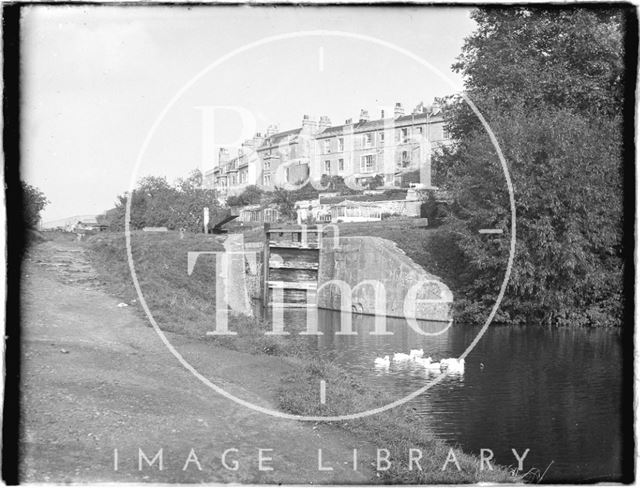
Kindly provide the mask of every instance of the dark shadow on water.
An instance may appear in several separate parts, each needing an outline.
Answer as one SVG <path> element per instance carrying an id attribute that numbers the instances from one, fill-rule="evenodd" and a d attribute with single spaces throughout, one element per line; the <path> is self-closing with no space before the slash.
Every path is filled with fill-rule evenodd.
<path id="1" fill-rule="evenodd" d="M 621 335 L 617 330 L 572 328 L 551 329 L 534 326 L 490 327 L 468 357 L 464 375 L 450 375 L 411 403 L 422 416 L 426 426 L 451 443 L 458 444 L 467 452 L 479 455 L 481 449 L 492 449 L 499 464 L 518 466 L 512 448 L 520 455 L 530 449 L 524 463 L 525 470 L 536 467 L 542 472 L 551 464 L 544 478 L 544 482 L 620 480 L 622 473 L 622 356 Z M 341 313 L 318 309 L 318 329 L 323 335 L 305 337 L 315 354 L 371 381 L 374 386 L 391 392 L 399 398 L 423 386 L 434 374 L 413 363 L 392 363 L 388 369 L 374 367 L 374 358 L 421 348 L 435 360 L 460 356 L 479 331 L 479 327 L 455 325 L 441 335 L 425 337 L 417 332 L 403 319 L 387 318 L 386 327 L 392 335 L 374 335 L 375 317 L 353 314 L 351 318 L 355 335 L 341 335 Z M 285 313 L 286 329 L 292 333 L 305 331 L 306 311 L 290 310 Z M 439 322 L 419 322 L 422 331 L 440 332 L 447 325 Z"/>

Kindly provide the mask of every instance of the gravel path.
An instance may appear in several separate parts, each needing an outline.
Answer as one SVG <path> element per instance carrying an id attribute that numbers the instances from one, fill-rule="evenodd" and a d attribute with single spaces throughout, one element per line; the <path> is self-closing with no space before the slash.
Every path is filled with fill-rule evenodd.
<path id="1" fill-rule="evenodd" d="M 376 448 L 331 427 L 276 419 L 242 407 L 207 389 L 178 363 L 133 306 L 118 307 L 119 300 L 107 294 L 79 243 L 46 242 L 34 248 L 25 262 L 22 290 L 24 319 L 23 326 L 22 393 L 21 480 L 27 482 L 87 482 L 104 481 L 197 483 L 202 482 L 282 483 L 364 483 L 376 479 L 369 461 L 361 461 L 357 471 L 352 470 L 352 449 L 357 448 L 362 459 Z M 273 408 L 279 372 L 288 366 L 278 358 L 249 356 L 178 336 L 171 336 L 172 343 L 207 377 L 248 400 Z M 139 468 L 140 449 L 150 460 L 162 449 L 163 470 L 155 466 Z M 333 467 L 333 471 L 318 471 L 318 448 L 323 450 L 324 464 Z M 259 471 L 259 449 L 273 449 L 262 453 L 264 467 L 272 467 L 273 471 Z M 224 451 L 229 450 L 226 460 L 230 468 L 237 460 L 238 470 L 226 469 L 221 462 Z M 118 450 L 118 469 L 114 470 L 114 449 Z M 191 462 L 184 468 L 192 448 Z"/>

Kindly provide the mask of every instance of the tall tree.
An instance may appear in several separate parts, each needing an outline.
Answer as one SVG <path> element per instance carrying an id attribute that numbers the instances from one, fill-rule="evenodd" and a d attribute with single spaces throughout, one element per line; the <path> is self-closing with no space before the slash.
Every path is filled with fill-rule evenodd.
<path id="1" fill-rule="evenodd" d="M 25 225 L 29 228 L 36 228 L 40 220 L 42 211 L 50 202 L 42 191 L 36 187 L 21 181 L 24 207 L 23 205 L 23 214 Z"/>
<path id="2" fill-rule="evenodd" d="M 622 12 L 580 8 L 542 9 L 532 7 L 480 8 L 472 14 L 479 27 L 466 41 L 454 69 L 464 76 L 466 92 L 489 123 L 506 158 L 515 193 L 517 220 L 517 248 L 510 284 L 498 318 L 502 320 L 554 324 L 618 325 L 621 311 L 622 137 L 621 109 L 624 101 Z M 452 251 L 464 258 L 464 269 L 457 268 L 452 278 L 461 298 L 461 317 L 477 321 L 495 298 L 505 271 L 509 240 L 510 218 L 507 188 L 496 153 L 486 132 L 463 99 L 454 98 L 447 101 L 446 114 L 455 143 L 434 159 L 438 182 L 454 194 L 455 202 L 441 232 L 454 244 Z M 479 228 L 496 227 L 506 231 L 500 238 L 478 233 Z"/>

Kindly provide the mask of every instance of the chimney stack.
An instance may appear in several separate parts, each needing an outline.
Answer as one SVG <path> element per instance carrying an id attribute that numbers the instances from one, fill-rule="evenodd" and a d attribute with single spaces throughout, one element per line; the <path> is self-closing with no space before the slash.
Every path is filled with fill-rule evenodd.
<path id="1" fill-rule="evenodd" d="M 365 122 L 369 121 L 369 115 L 367 110 L 363 109 L 361 109 L 359 121 L 361 122 Z"/>
<path id="2" fill-rule="evenodd" d="M 324 115 L 320 117 L 318 127 L 318 131 L 320 132 L 327 128 L 331 126 L 331 122 L 328 116 Z"/>
<path id="3" fill-rule="evenodd" d="M 345 121 L 345 125 L 351 125 L 353 122 L 352 118 L 347 119 Z"/>
<path id="4" fill-rule="evenodd" d="M 425 111 L 424 103 L 422 102 L 421 102 L 414 108 L 412 113 L 415 115 L 425 113 L 426 109 Z"/>
<path id="5" fill-rule="evenodd" d="M 304 114 L 306 115 L 303 115 L 302 126 L 303 131 L 307 131 L 314 132 L 317 127 L 317 122 L 310 119 L 309 115 Z"/>
<path id="6" fill-rule="evenodd" d="M 277 124 L 272 124 L 267 127 L 266 134 L 265 134 L 267 138 L 270 137 L 278 132 L 278 128 Z"/>
<path id="7" fill-rule="evenodd" d="M 261 133 L 259 132 L 257 132 L 254 137 L 253 140 L 253 147 L 255 147 L 256 148 L 261 146 L 264 140 Z"/>
<path id="8" fill-rule="evenodd" d="M 229 160 L 229 153 L 228 149 L 220 147 L 218 155 L 218 164 L 221 165 L 226 164 Z"/>
<path id="9" fill-rule="evenodd" d="M 394 118 L 397 118 L 403 115 L 404 115 L 404 110 L 400 102 L 396 102 L 394 110 Z"/>
<path id="10" fill-rule="evenodd" d="M 381 110 L 381 119 L 384 119 L 385 117 L 385 111 L 383 110 Z"/>

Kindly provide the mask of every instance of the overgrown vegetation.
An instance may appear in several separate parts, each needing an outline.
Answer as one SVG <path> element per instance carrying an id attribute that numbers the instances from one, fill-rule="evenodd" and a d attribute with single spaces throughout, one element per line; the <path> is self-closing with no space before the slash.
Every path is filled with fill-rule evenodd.
<path id="1" fill-rule="evenodd" d="M 21 186 L 23 202 L 23 215 L 25 226 L 31 229 L 35 229 L 40 221 L 42 211 L 50 202 L 42 191 L 38 188 L 24 182 L 21 182 Z"/>
<path id="2" fill-rule="evenodd" d="M 227 198 L 226 204 L 231 207 L 238 206 L 242 206 L 253 205 L 262 203 L 265 196 L 265 192 L 259 187 L 255 185 L 250 185 L 245 188 L 241 194 L 237 195 L 232 195 Z"/>
<path id="3" fill-rule="evenodd" d="M 503 151 L 513 183 L 517 218 L 517 248 L 509 287 L 496 319 L 501 322 L 552 325 L 620 326 L 622 306 L 622 200 L 623 154 L 621 114 L 623 110 L 623 23 L 620 11 L 594 10 L 581 8 L 549 9 L 531 7 L 479 8 L 472 14 L 479 28 L 467 39 L 454 69 L 464 76 L 466 92 L 486 118 Z M 457 256 L 463 263 L 451 284 L 460 300 L 458 318 L 475 320 L 493 304 L 505 272 L 511 223 L 506 183 L 494 148 L 484 128 L 464 101 L 456 97 L 447 101 L 445 112 L 455 143 L 434 160 L 436 183 L 451 192 L 455 200 L 437 238 L 446 244 L 440 249 L 450 256 Z M 497 228 L 506 231 L 502 237 L 478 234 L 479 228 Z"/>
<path id="4" fill-rule="evenodd" d="M 191 275 L 187 274 L 187 253 L 195 251 L 222 251 L 223 247 L 215 237 L 209 235 L 185 233 L 183 238 L 176 232 L 159 233 L 133 232 L 131 236 L 131 250 L 137 277 L 147 303 L 160 327 L 165 330 L 213 342 L 230 349 L 251 353 L 265 353 L 274 355 L 293 356 L 305 354 L 305 341 L 285 340 L 280 336 L 265 336 L 264 332 L 270 328 L 270 323 L 237 314 L 230 314 L 229 327 L 239 333 L 237 337 L 207 337 L 206 332 L 212 330 L 215 316 L 215 257 L 211 255 L 201 255 Z M 112 293 L 131 303 L 138 299 L 132 280 L 127 260 L 125 237 L 123 233 L 101 233 L 88 239 L 87 244 L 93 263 L 110 287 Z"/>
<path id="5" fill-rule="evenodd" d="M 210 228 L 228 215 L 229 211 L 219 205 L 214 190 L 206 189 L 202 187 L 202 173 L 196 169 L 186 178 L 181 178 L 171 184 L 163 177 L 148 176 L 141 179 L 131 195 L 131 209 L 130 228 L 134 230 L 141 229 L 145 227 L 166 227 L 171 230 L 184 229 L 191 232 L 197 232 L 202 230 L 204 221 L 203 208 L 208 207 L 210 211 Z M 114 209 L 99 217 L 97 221 L 106 223 L 111 231 L 122 231 L 124 227 L 126 208 L 129 195 L 125 193 L 117 197 L 116 205 Z"/>

